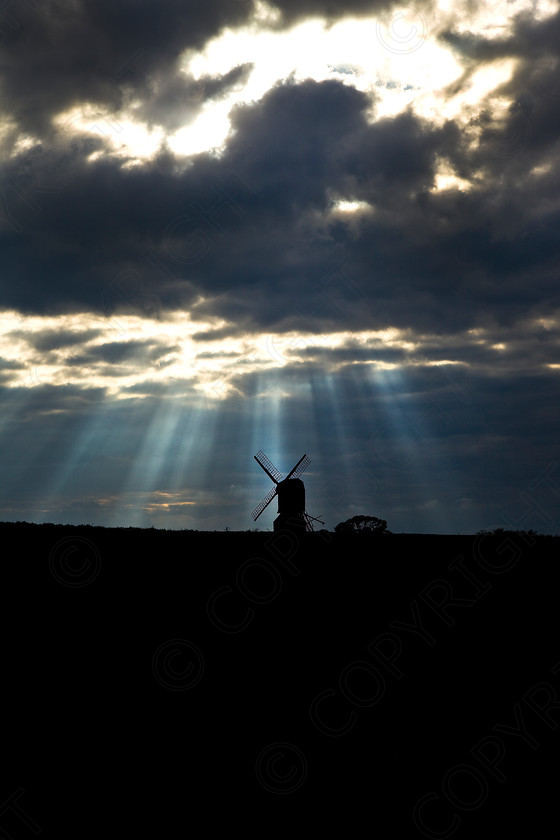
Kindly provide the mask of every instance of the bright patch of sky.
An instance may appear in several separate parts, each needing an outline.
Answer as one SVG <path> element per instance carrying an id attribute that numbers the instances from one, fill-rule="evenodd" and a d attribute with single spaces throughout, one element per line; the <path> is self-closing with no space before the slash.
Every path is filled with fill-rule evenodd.
<path id="1" fill-rule="evenodd" d="M 452 48 L 437 37 L 446 27 L 490 38 L 504 37 L 510 32 L 518 15 L 528 11 L 534 19 L 542 19 L 556 12 L 557 4 L 551 0 L 502 0 L 482 2 L 473 10 L 467 2 L 464 8 L 446 0 L 439 0 L 430 16 L 413 8 L 394 9 L 382 17 L 357 20 L 345 19 L 330 27 L 321 19 L 308 20 L 287 31 L 274 29 L 275 15 L 261 2 L 258 11 L 251 24 L 239 29 L 230 29 L 208 43 L 201 52 L 186 52 L 182 70 L 195 79 L 224 75 L 237 66 L 250 63 L 254 67 L 245 82 L 234 86 L 227 96 L 204 103 L 196 119 L 168 135 L 160 128 L 152 128 L 121 115 L 117 119 L 85 105 L 59 116 L 58 126 L 109 140 L 115 154 L 127 157 L 129 165 L 153 156 L 165 141 L 175 154 L 188 156 L 209 150 L 223 148 L 230 130 L 229 114 L 236 104 L 259 101 L 275 83 L 292 77 L 294 81 L 336 79 L 372 95 L 372 120 L 395 115 L 410 106 L 422 117 L 437 120 L 460 117 L 462 112 L 490 99 L 492 106 L 506 108 L 509 102 L 492 102 L 492 93 L 509 79 L 515 68 L 513 60 L 505 60 L 482 66 L 456 96 L 448 99 L 444 94 L 446 88 L 461 77 L 464 68 Z M 92 151 L 92 160 L 100 153 Z"/>
<path id="2" fill-rule="evenodd" d="M 169 315 L 165 321 L 123 314 L 111 319 L 84 318 L 73 316 L 21 316 L 11 311 L 0 315 L 0 358 L 4 361 L 5 387 L 24 387 L 73 385 L 103 388 L 116 399 L 148 395 L 161 390 L 200 396 L 214 402 L 238 392 L 246 375 L 266 373 L 274 369 L 315 363 L 332 372 L 351 364 L 367 365 L 377 372 L 396 370 L 405 366 L 470 365 L 466 347 L 503 351 L 514 347 L 516 340 L 505 328 L 502 333 L 476 328 L 449 339 L 430 334 L 423 335 L 395 328 L 357 332 L 342 331 L 325 334 L 282 333 L 227 338 L 201 343 L 196 339 L 196 332 L 226 325 L 216 322 L 205 324 L 191 321 L 188 314 Z M 550 318 L 545 330 L 559 331 L 560 321 Z M 402 355 L 394 360 L 385 356 L 387 351 Z M 541 321 L 527 325 L 543 329 Z M 45 336 L 52 347 L 44 350 Z M 111 353 L 116 350 L 118 358 L 112 361 Z M 56 335 L 64 337 L 57 343 Z"/>
<path id="3" fill-rule="evenodd" d="M 376 94 L 375 118 L 397 114 L 411 104 L 420 115 L 435 117 L 443 109 L 443 90 L 462 75 L 463 67 L 450 48 L 438 39 L 438 34 L 452 21 L 455 28 L 490 37 L 503 37 L 510 31 L 518 14 L 528 10 L 536 18 L 543 18 L 556 11 L 554 2 L 509 2 L 505 0 L 480 4 L 474 12 L 470 9 L 458 15 L 457 5 L 441 0 L 430 17 L 411 8 L 396 9 L 384 17 L 358 20 L 347 19 L 329 27 L 321 20 L 308 21 L 286 32 L 271 31 L 257 23 L 240 30 L 229 30 L 208 44 L 202 53 L 185 55 L 185 68 L 197 78 L 206 75 L 224 74 L 241 63 L 252 63 L 254 68 L 245 86 L 211 109 L 213 116 L 206 112 L 193 125 L 176 133 L 169 143 L 177 153 L 188 154 L 208 148 L 221 146 L 226 140 L 228 124 L 227 114 L 235 103 L 257 101 L 276 83 L 291 76 L 296 82 L 308 78 L 318 81 L 335 78 L 358 89 Z M 474 75 L 470 84 L 442 116 L 456 115 L 462 107 L 476 104 L 509 78 L 514 69 L 513 61 L 503 61 L 491 67 L 486 66 Z"/>

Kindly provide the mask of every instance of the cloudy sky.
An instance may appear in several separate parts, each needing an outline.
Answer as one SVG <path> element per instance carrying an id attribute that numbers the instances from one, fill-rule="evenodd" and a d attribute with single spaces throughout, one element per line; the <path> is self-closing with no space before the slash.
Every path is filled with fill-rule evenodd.
<path id="1" fill-rule="evenodd" d="M 560 6 L 552 0 L 417 0 L 410 6 L 379 0 L 270 0 L 11 0 L 0 8 L 0 520 L 239 530 L 255 527 L 250 513 L 271 485 L 252 457 L 261 448 L 284 474 L 307 452 L 312 461 L 305 474 L 308 512 L 330 527 L 359 512 L 385 518 L 393 531 L 457 533 L 497 527 L 532 528 L 544 533 L 560 533 L 560 454 L 558 442 L 560 355 Z M 255 525 L 271 529 L 277 505 L 271 504 Z"/>

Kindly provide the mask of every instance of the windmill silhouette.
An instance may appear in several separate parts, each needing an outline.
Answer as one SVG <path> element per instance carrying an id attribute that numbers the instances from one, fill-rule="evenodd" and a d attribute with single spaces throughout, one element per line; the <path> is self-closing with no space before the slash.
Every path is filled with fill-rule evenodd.
<path id="1" fill-rule="evenodd" d="M 274 531 L 287 529 L 296 532 L 313 531 L 312 521 L 321 521 L 307 514 L 305 508 L 305 488 L 303 482 L 299 477 L 305 470 L 311 461 L 305 453 L 288 474 L 284 478 L 263 452 L 260 451 L 253 457 L 273 482 L 274 486 L 255 508 L 251 513 L 255 522 L 276 495 L 278 498 L 278 515 L 273 524 Z"/>

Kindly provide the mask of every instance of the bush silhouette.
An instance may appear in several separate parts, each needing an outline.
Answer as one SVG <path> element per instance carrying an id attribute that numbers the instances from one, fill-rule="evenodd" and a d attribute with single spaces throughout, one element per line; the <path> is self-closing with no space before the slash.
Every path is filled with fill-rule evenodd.
<path id="1" fill-rule="evenodd" d="M 335 526 L 335 533 L 340 534 L 374 534 L 378 535 L 391 533 L 387 528 L 387 521 L 373 516 L 357 515 L 342 522 Z"/>

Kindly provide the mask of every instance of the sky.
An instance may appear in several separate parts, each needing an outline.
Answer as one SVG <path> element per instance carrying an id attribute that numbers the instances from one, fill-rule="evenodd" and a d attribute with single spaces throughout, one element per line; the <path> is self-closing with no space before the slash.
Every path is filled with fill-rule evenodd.
<path id="1" fill-rule="evenodd" d="M 305 453 L 311 461 L 304 475 L 307 511 L 330 528 L 357 514 L 382 517 L 394 533 L 468 533 L 499 527 L 560 533 L 560 453 L 558 441 L 560 357 L 560 6 L 552 0 L 415 0 L 413 6 L 387 2 L 302 0 L 11 0 L 0 11 L 0 520 L 207 530 L 273 529 L 275 502 L 254 523 L 250 513 L 272 485 L 252 456 L 262 449 L 284 476 Z"/>

